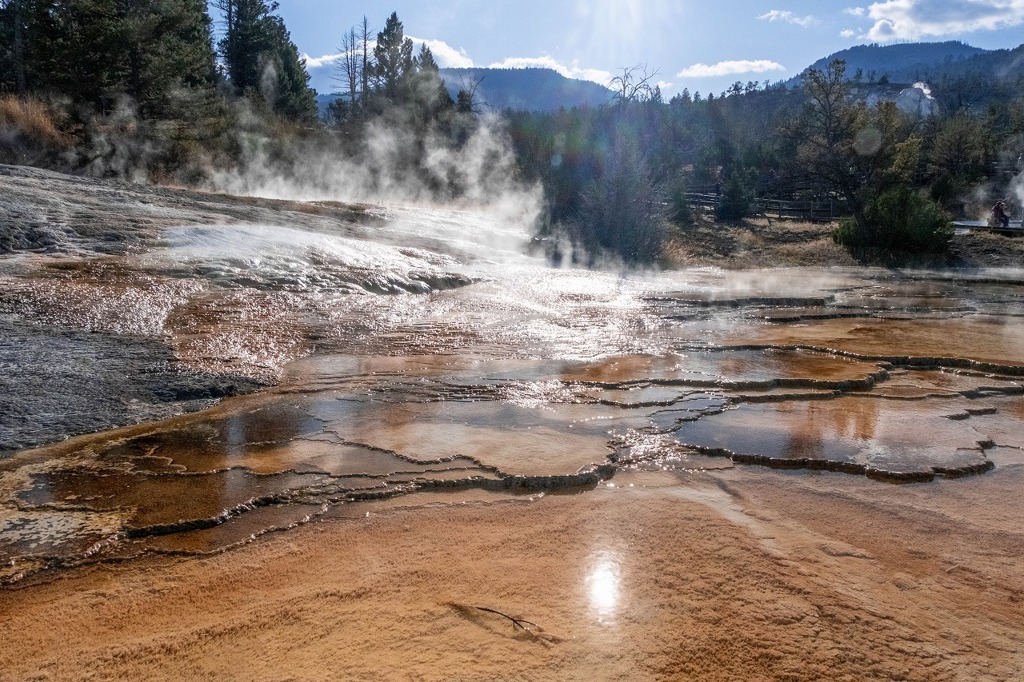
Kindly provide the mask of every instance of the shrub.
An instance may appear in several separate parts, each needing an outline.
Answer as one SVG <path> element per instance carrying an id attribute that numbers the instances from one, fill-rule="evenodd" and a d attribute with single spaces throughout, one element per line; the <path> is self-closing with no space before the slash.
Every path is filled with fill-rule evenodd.
<path id="1" fill-rule="evenodd" d="M 848 247 L 863 247 L 915 253 L 940 252 L 947 249 L 954 233 L 948 217 L 939 205 L 907 187 L 898 187 L 884 192 L 871 201 L 865 210 L 864 223 L 859 225 L 854 219 L 844 220 L 834 234 L 835 241 Z"/>
<path id="2" fill-rule="evenodd" d="M 729 221 L 739 221 L 748 216 L 754 199 L 753 193 L 749 187 L 744 173 L 737 169 L 729 177 L 725 185 L 716 210 L 716 215 L 719 219 Z"/>
<path id="3" fill-rule="evenodd" d="M 687 185 L 684 177 L 680 174 L 670 183 L 667 193 L 667 218 L 678 227 L 684 227 L 692 225 L 694 221 L 693 209 L 687 196 Z"/>

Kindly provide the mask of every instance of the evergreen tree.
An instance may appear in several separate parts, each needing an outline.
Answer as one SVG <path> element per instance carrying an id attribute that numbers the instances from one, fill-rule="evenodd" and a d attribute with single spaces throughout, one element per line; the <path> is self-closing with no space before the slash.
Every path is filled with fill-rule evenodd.
<path id="1" fill-rule="evenodd" d="M 146 117 L 165 116 L 182 89 L 207 88 L 212 84 L 215 63 L 210 34 L 210 22 L 203 0 L 142 0 L 135 2 L 112 0 L 9 0 L 2 9 L 2 26 L 12 37 L 9 49 L 3 51 L 0 59 L 11 66 L 1 72 L 12 76 L 8 79 L 0 78 L 0 85 L 20 93 L 57 94 L 68 96 L 76 103 L 107 109 L 122 96 L 131 97 Z"/>
<path id="2" fill-rule="evenodd" d="M 415 59 L 413 70 L 407 77 L 409 99 L 421 120 L 428 121 L 433 120 L 453 107 L 454 103 L 440 75 L 440 69 L 433 57 L 431 50 L 424 43 L 419 54 Z"/>
<path id="3" fill-rule="evenodd" d="M 599 174 L 581 194 L 576 240 L 593 251 L 606 250 L 620 256 L 627 264 L 652 263 L 660 254 L 665 236 L 666 214 L 665 198 L 661 188 L 653 179 L 649 166 L 635 143 L 627 139 L 617 139 L 609 150 Z"/>
<path id="4" fill-rule="evenodd" d="M 299 54 L 282 19 L 275 14 L 279 4 L 262 0 L 224 0 L 221 6 L 225 13 L 228 27 L 220 45 L 230 83 L 238 94 L 249 96 L 261 95 L 271 110 L 287 119 L 304 122 L 315 121 L 317 114 L 315 92 L 308 86 L 309 78 L 304 61 Z"/>
<path id="5" fill-rule="evenodd" d="M 26 45 L 28 40 L 29 18 L 31 11 L 29 0 L 0 0 L 0 91 L 12 91 L 23 95 L 27 92 Z"/>
<path id="6" fill-rule="evenodd" d="M 212 86 L 215 75 L 215 57 L 212 45 L 210 21 L 204 0 L 144 0 L 140 2 L 122 3 L 118 18 L 123 55 L 116 57 L 125 63 L 124 92 L 136 102 L 143 116 L 156 118 L 174 115 L 173 107 L 182 90 L 201 91 Z"/>
<path id="7" fill-rule="evenodd" d="M 377 42 L 373 52 L 374 60 L 370 69 L 376 85 L 376 91 L 384 100 L 394 103 L 401 103 L 404 98 L 404 90 L 407 85 L 407 79 L 414 69 L 413 46 L 412 40 L 404 36 L 404 26 L 394 11 L 386 22 L 385 27 L 377 36 Z"/>
<path id="8" fill-rule="evenodd" d="M 730 173 L 724 187 L 716 212 L 717 218 L 728 221 L 740 221 L 749 215 L 754 198 L 753 194 L 746 181 L 745 177 L 746 173 L 743 169 L 738 168 Z"/>

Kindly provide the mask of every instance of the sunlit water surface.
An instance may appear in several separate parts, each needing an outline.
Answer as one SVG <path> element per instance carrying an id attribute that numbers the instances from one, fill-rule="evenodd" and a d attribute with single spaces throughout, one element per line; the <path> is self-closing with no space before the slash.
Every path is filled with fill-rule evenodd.
<path id="1" fill-rule="evenodd" d="M 153 248 L 119 260 L 32 257 L 8 260 L 0 269 L 0 320 L 12 330 L 5 357 L 35 379 L 5 380 L 20 414 L 5 421 L 3 446 L 49 441 L 134 420 L 161 420 L 0 459 L 0 581 L 12 582 L 45 568 L 150 553 L 215 552 L 323 516 L 358 516 L 384 508 L 582 490 L 613 478 L 620 468 L 698 471 L 745 465 L 831 471 L 902 483 L 978 474 L 996 467 L 992 454 L 1024 449 L 1024 278 L 1016 272 L 914 275 L 877 271 L 805 269 L 732 272 L 710 269 L 657 273 L 555 269 L 531 255 L 523 227 L 477 212 L 405 208 L 379 210 L 378 224 L 331 233 L 259 225 L 189 226 L 168 230 Z M 600 621 L 614 623 L 620 570 L 614 553 L 596 553 L 586 583 L 591 606 Z M 222 394 L 260 384 L 264 391 L 212 405 Z M 176 384 L 180 377 L 203 377 L 202 386 Z"/>

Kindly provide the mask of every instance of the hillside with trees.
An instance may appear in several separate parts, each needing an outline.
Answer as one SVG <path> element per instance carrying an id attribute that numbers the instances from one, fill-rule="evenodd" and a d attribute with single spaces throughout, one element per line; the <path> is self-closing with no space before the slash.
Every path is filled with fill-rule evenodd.
<path id="1" fill-rule="evenodd" d="M 850 78 L 856 82 L 874 83 L 882 79 L 899 83 L 911 83 L 928 79 L 929 75 L 935 75 L 944 69 L 987 53 L 984 49 L 974 47 L 958 41 L 948 41 L 936 43 L 905 43 L 889 45 L 872 44 L 855 46 L 832 54 L 813 63 L 807 70 L 825 71 L 834 61 L 844 61 Z M 790 85 L 799 85 L 801 79 L 797 78 L 790 81 Z"/>
<path id="2" fill-rule="evenodd" d="M 658 92 L 644 85 L 643 72 L 624 70 L 628 86 L 609 107 L 547 113 L 510 113 L 510 127 L 523 172 L 541 182 L 547 190 L 548 209 L 542 229 L 555 259 L 567 257 L 565 243 L 572 244 L 573 258 L 589 263 L 597 254 L 611 253 L 629 263 L 656 261 L 659 239 L 689 230 L 707 208 L 721 221 L 738 221 L 754 215 L 772 217 L 801 207 L 803 219 L 842 220 L 834 238 L 869 259 L 893 252 L 942 252 L 951 238 L 950 218 L 984 218 L 997 198 L 1009 199 L 1012 212 L 1019 214 L 1024 145 L 1024 74 L 979 76 L 976 86 L 1001 95 L 983 106 L 937 87 L 933 94 L 942 104 L 931 117 L 902 110 L 897 102 L 869 97 L 841 59 L 805 73 L 799 87 L 738 82 L 720 96 L 683 93 L 664 103 Z M 644 186 L 644 191 L 619 192 L 631 186 Z M 630 216 L 606 215 L 606 211 L 625 211 Z"/>
<path id="3" fill-rule="evenodd" d="M 552 258 L 591 264 L 609 256 L 636 266 L 658 262 L 667 243 L 702 221 L 740 224 L 751 215 L 836 221 L 835 239 L 858 253 L 941 252 L 950 240 L 949 218 L 984 216 L 995 198 L 1006 198 L 1018 213 L 1024 155 L 1024 49 L 983 52 L 959 43 L 856 47 L 807 70 L 798 84 L 738 81 L 721 94 L 681 92 L 666 102 L 644 67 L 623 68 L 606 88 L 567 79 L 548 71 L 442 71 L 427 46 L 414 46 L 396 12 L 375 32 L 368 21 L 339 32 L 343 52 L 337 75 L 343 91 L 321 118 L 305 65 L 273 1 L 217 0 L 215 18 L 200 0 L 3 0 L 0 11 L 0 161 L 38 165 L 97 176 L 200 185 L 222 173 L 255 168 L 266 174 L 297 174 L 315 186 L 337 160 L 348 164 L 342 174 L 358 175 L 364 196 L 385 196 L 399 188 L 415 187 L 416 198 L 483 200 L 511 179 L 542 186 L 547 203 L 537 231 Z M 905 91 L 892 78 L 934 74 L 930 89 Z M 554 108 L 555 101 L 580 96 L 584 106 Z M 929 107 L 904 107 L 905 96 L 928 101 Z M 480 113 L 502 101 L 502 118 Z"/>
<path id="4" fill-rule="evenodd" d="M 478 112 L 535 111 L 547 112 L 570 108 L 603 106 L 610 102 L 614 94 L 608 88 L 593 82 L 568 78 L 553 70 L 540 68 L 506 69 L 482 68 L 440 68 L 439 72 L 449 95 L 454 101 L 462 91 L 471 98 L 473 110 Z M 342 94 L 318 95 L 318 104 L 321 112 L 326 113 L 337 100 L 346 97 Z M 346 75 L 338 80 L 342 80 L 345 92 L 353 91 Z"/>
<path id="5" fill-rule="evenodd" d="M 461 90 L 474 90 L 476 103 L 482 110 L 493 111 L 515 110 L 520 111 L 555 111 L 562 108 L 570 108 L 603 106 L 612 100 L 613 94 L 608 88 L 594 82 L 569 78 L 551 69 L 537 68 L 505 69 L 485 68 L 441 68 L 441 75 L 453 97 Z"/>

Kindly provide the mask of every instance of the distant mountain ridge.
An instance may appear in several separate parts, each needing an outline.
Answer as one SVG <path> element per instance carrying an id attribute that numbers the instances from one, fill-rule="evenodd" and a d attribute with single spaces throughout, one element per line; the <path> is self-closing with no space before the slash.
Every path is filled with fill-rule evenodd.
<path id="1" fill-rule="evenodd" d="M 832 61 L 839 59 L 846 62 L 846 76 L 853 79 L 859 68 L 864 83 L 870 82 L 872 74 L 876 81 L 884 76 L 893 83 L 935 82 L 946 77 L 957 77 L 979 72 L 1010 78 L 1014 78 L 1024 73 L 1024 46 L 1007 50 L 987 50 L 974 47 L 958 41 L 934 43 L 912 43 L 889 45 L 870 44 L 857 46 L 835 53 L 815 62 L 808 69 L 824 70 Z M 795 86 L 801 77 L 796 77 L 787 83 Z"/>
<path id="2" fill-rule="evenodd" d="M 478 83 L 474 99 L 485 110 L 501 110 L 510 109 L 530 111 L 555 111 L 559 109 L 586 106 L 600 106 L 611 101 L 613 94 L 608 88 L 593 82 L 569 78 L 552 69 L 540 68 L 506 69 L 482 68 L 441 68 L 441 74 L 453 99 L 459 90 Z"/>
<path id="3" fill-rule="evenodd" d="M 808 68 L 823 70 L 837 58 L 847 63 L 847 78 L 853 79 L 859 68 L 864 85 L 870 84 L 873 75 L 875 83 L 885 77 L 893 84 L 911 84 L 921 80 L 935 86 L 944 80 L 969 79 L 975 74 L 981 74 L 988 78 L 995 76 L 1010 87 L 1024 77 L 1024 45 L 1012 49 L 986 50 L 956 41 L 933 43 L 907 43 L 891 45 L 870 44 L 851 47 L 818 60 Z M 440 73 L 453 100 L 460 89 L 476 86 L 475 103 L 480 111 L 515 110 L 537 112 L 547 112 L 586 106 L 601 106 L 613 100 L 614 92 L 597 83 L 569 78 L 552 69 L 536 68 L 514 69 L 470 68 L 443 68 Z M 321 113 L 326 112 L 328 105 L 341 95 L 319 95 L 318 102 Z M 784 83 L 791 88 L 800 85 L 801 76 L 797 76 Z"/>
<path id="4" fill-rule="evenodd" d="M 611 101 L 613 97 L 612 91 L 597 83 L 569 78 L 552 69 L 538 68 L 510 69 L 475 68 L 444 68 L 439 71 L 453 100 L 462 88 L 469 90 L 476 86 L 475 105 L 482 111 L 502 111 L 508 109 L 538 112 L 556 111 L 561 108 L 600 106 Z M 321 114 L 325 113 L 329 104 L 341 96 L 337 94 L 320 94 L 317 99 Z"/>

